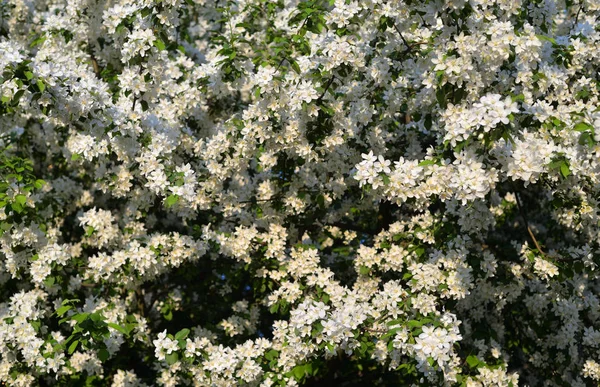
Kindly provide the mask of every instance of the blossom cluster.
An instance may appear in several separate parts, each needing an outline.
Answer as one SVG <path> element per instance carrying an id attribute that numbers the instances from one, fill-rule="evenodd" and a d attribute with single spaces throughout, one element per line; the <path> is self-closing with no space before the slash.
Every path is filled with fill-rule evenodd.
<path id="1" fill-rule="evenodd" d="M 380 385 L 507 386 L 591 386 L 600 383 L 600 76 L 600 0 L 278 0 L 0 0 L 0 355 L 0 385 L 168 386 Z"/>

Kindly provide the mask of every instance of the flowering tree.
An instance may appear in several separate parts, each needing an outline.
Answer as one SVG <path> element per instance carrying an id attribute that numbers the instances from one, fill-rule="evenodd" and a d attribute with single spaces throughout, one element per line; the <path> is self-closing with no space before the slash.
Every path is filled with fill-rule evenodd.
<path id="1" fill-rule="evenodd" d="M 600 258 L 600 0 L 237 0 L 0 0 L 0 208 L 0 381 L 9 386 L 310 385 L 592 386 L 600 382 L 600 311 L 598 265 Z"/>

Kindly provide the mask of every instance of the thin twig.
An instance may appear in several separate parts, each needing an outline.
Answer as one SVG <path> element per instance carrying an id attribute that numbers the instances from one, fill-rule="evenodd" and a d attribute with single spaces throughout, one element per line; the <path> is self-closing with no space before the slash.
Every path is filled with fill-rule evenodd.
<path id="1" fill-rule="evenodd" d="M 335 78 L 335 75 L 332 75 L 331 79 L 330 79 L 321 95 L 318 97 L 317 101 L 321 101 L 325 95 L 329 88 L 333 82 Z"/>
<path id="2" fill-rule="evenodd" d="M 546 255 L 542 249 L 536 238 L 529 225 L 527 215 L 521 203 L 517 192 L 515 190 L 515 196 L 517 204 L 517 206 L 521 215 L 523 219 L 528 232 L 535 245 L 537 249 L 542 255 Z"/>
<path id="3" fill-rule="evenodd" d="M 286 57 L 283 57 L 279 63 L 276 69 L 276 71 L 278 71 L 286 59 Z"/>
<path id="4" fill-rule="evenodd" d="M 412 48 L 408 43 L 402 34 L 400 30 L 396 24 L 394 22 L 394 27 L 400 36 L 402 40 L 407 47 L 407 48 L 406 52 L 410 52 Z"/>
<path id="5" fill-rule="evenodd" d="M 575 27 L 578 23 L 578 19 L 581 11 L 583 7 L 583 1 L 581 1 L 579 8 L 576 14 L 576 16 L 574 21 L 574 25 Z"/>
<path id="6" fill-rule="evenodd" d="M 145 304 L 141 290 L 141 288 L 137 288 L 135 292 L 136 292 L 137 304 L 139 310 L 142 317 L 145 317 L 146 312 L 145 314 L 146 307 L 145 309 Z"/>

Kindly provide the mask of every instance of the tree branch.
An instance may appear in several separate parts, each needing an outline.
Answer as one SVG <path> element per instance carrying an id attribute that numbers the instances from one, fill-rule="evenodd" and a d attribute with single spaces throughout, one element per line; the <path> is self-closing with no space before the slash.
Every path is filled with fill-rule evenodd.
<path id="1" fill-rule="evenodd" d="M 514 193 L 516 200 L 518 209 L 523 219 L 528 232 L 537 249 L 542 255 L 546 255 L 542 249 L 535 236 L 530 227 L 528 222 L 528 218 L 525 210 L 520 201 L 518 194 L 515 189 Z"/>

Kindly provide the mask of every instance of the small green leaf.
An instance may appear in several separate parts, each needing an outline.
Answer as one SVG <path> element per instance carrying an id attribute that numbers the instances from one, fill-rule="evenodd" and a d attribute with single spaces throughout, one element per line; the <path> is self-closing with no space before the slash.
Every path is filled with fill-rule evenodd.
<path id="1" fill-rule="evenodd" d="M 440 88 L 441 89 L 436 90 L 436 99 L 440 107 L 444 108 L 445 109 L 447 105 L 446 96 L 446 94 L 444 90 Z"/>
<path id="2" fill-rule="evenodd" d="M 520 94 L 513 96 L 512 99 L 513 102 L 524 102 L 524 98 L 525 98 L 524 94 Z"/>
<path id="3" fill-rule="evenodd" d="M 473 355 L 469 355 L 466 360 L 466 361 L 470 368 L 477 368 L 477 367 L 480 362 L 477 357 Z"/>
<path id="4" fill-rule="evenodd" d="M 16 195 L 15 199 L 17 203 L 22 204 L 20 205 L 25 205 L 26 201 L 27 201 L 27 197 L 25 195 L 19 194 L 20 195 Z"/>
<path id="5" fill-rule="evenodd" d="M 321 209 L 325 207 L 325 199 L 323 194 L 319 194 L 316 199 L 318 205 Z"/>
<path id="6" fill-rule="evenodd" d="M 175 338 L 175 340 L 181 340 L 186 338 L 190 332 L 190 330 L 186 328 L 185 328 L 176 333 Z"/>
<path id="7" fill-rule="evenodd" d="M 14 94 L 13 99 L 13 103 L 17 102 L 23 95 L 25 92 L 25 90 L 19 90 Z"/>
<path id="8" fill-rule="evenodd" d="M 576 124 L 573 129 L 576 131 L 583 132 L 593 128 L 592 126 L 586 123 L 582 122 L 581 122 L 577 124 Z"/>
<path id="9" fill-rule="evenodd" d="M 39 79 L 36 82 L 36 84 L 38 87 L 40 91 L 41 92 L 43 93 L 45 89 L 45 85 L 43 81 Z"/>
<path id="10" fill-rule="evenodd" d="M 116 330 L 125 335 L 128 335 L 129 333 L 125 328 L 117 324 L 113 323 L 107 323 L 107 327 L 108 326 Z"/>
<path id="11" fill-rule="evenodd" d="M 87 319 L 88 318 L 90 314 L 86 312 L 82 313 L 79 313 L 72 316 L 72 319 L 80 323 Z"/>
<path id="12" fill-rule="evenodd" d="M 68 354 L 71 355 L 76 349 L 79 343 L 79 340 L 74 340 L 70 345 L 68 349 Z"/>
<path id="13" fill-rule="evenodd" d="M 595 142 L 591 134 L 591 133 L 586 131 L 581 134 L 579 138 L 579 144 L 582 145 L 593 146 Z"/>
<path id="14" fill-rule="evenodd" d="M 81 155 L 75 153 L 71 155 L 71 160 L 74 161 L 75 161 L 81 158 Z"/>
<path id="15" fill-rule="evenodd" d="M 12 202 L 11 205 L 12 210 L 18 213 L 22 213 L 23 212 L 23 208 L 22 205 L 16 202 Z"/>
<path id="16" fill-rule="evenodd" d="M 93 234 L 95 230 L 93 226 L 89 226 L 85 228 L 87 229 L 86 230 L 85 234 L 88 238 L 89 237 Z"/>
<path id="17" fill-rule="evenodd" d="M 301 74 L 301 70 L 298 63 L 294 60 L 290 60 L 290 63 L 292 68 L 296 73 Z"/>
<path id="18" fill-rule="evenodd" d="M 271 349 L 273 350 L 271 350 L 264 354 L 265 359 L 270 361 L 277 357 L 279 353 L 277 350 Z"/>
<path id="19" fill-rule="evenodd" d="M 68 305 L 64 305 L 57 309 L 56 314 L 57 316 L 62 317 L 65 313 L 73 308 L 72 306 Z"/>
<path id="20" fill-rule="evenodd" d="M 165 50 L 166 46 L 164 42 L 162 40 L 158 39 L 153 42 L 153 45 L 159 49 L 160 51 Z"/>
<path id="21" fill-rule="evenodd" d="M 177 195 L 171 195 L 167 197 L 166 202 L 166 207 L 169 208 L 176 204 L 178 201 L 179 200 L 179 196 Z"/>
<path id="22" fill-rule="evenodd" d="M 435 165 L 436 163 L 436 161 L 432 160 L 423 160 L 417 165 L 420 166 L 424 166 Z"/>
<path id="23" fill-rule="evenodd" d="M 179 358 L 179 356 L 177 352 L 173 352 L 170 354 L 166 355 L 166 359 L 165 359 L 168 365 L 171 365 L 177 362 Z"/>
<path id="24" fill-rule="evenodd" d="M 553 45 L 557 45 L 557 43 L 555 39 L 547 36 L 541 35 L 536 35 L 536 37 L 540 40 L 551 42 Z"/>
<path id="25" fill-rule="evenodd" d="M 304 377 L 305 371 L 304 365 L 298 365 L 292 369 L 292 372 L 295 378 L 298 380 L 302 379 Z"/>
<path id="26" fill-rule="evenodd" d="M 33 327 L 36 332 L 39 332 L 41 327 L 41 322 L 39 321 L 31 321 L 30 323 L 32 327 Z"/>
<path id="27" fill-rule="evenodd" d="M 106 349 L 103 348 L 98 351 L 98 358 L 101 362 L 105 362 L 110 356 L 110 354 L 107 349 Z"/>
<path id="28" fill-rule="evenodd" d="M 563 177 L 567 178 L 571 173 L 570 169 L 567 163 L 562 163 L 560 167 L 560 171 Z"/>

